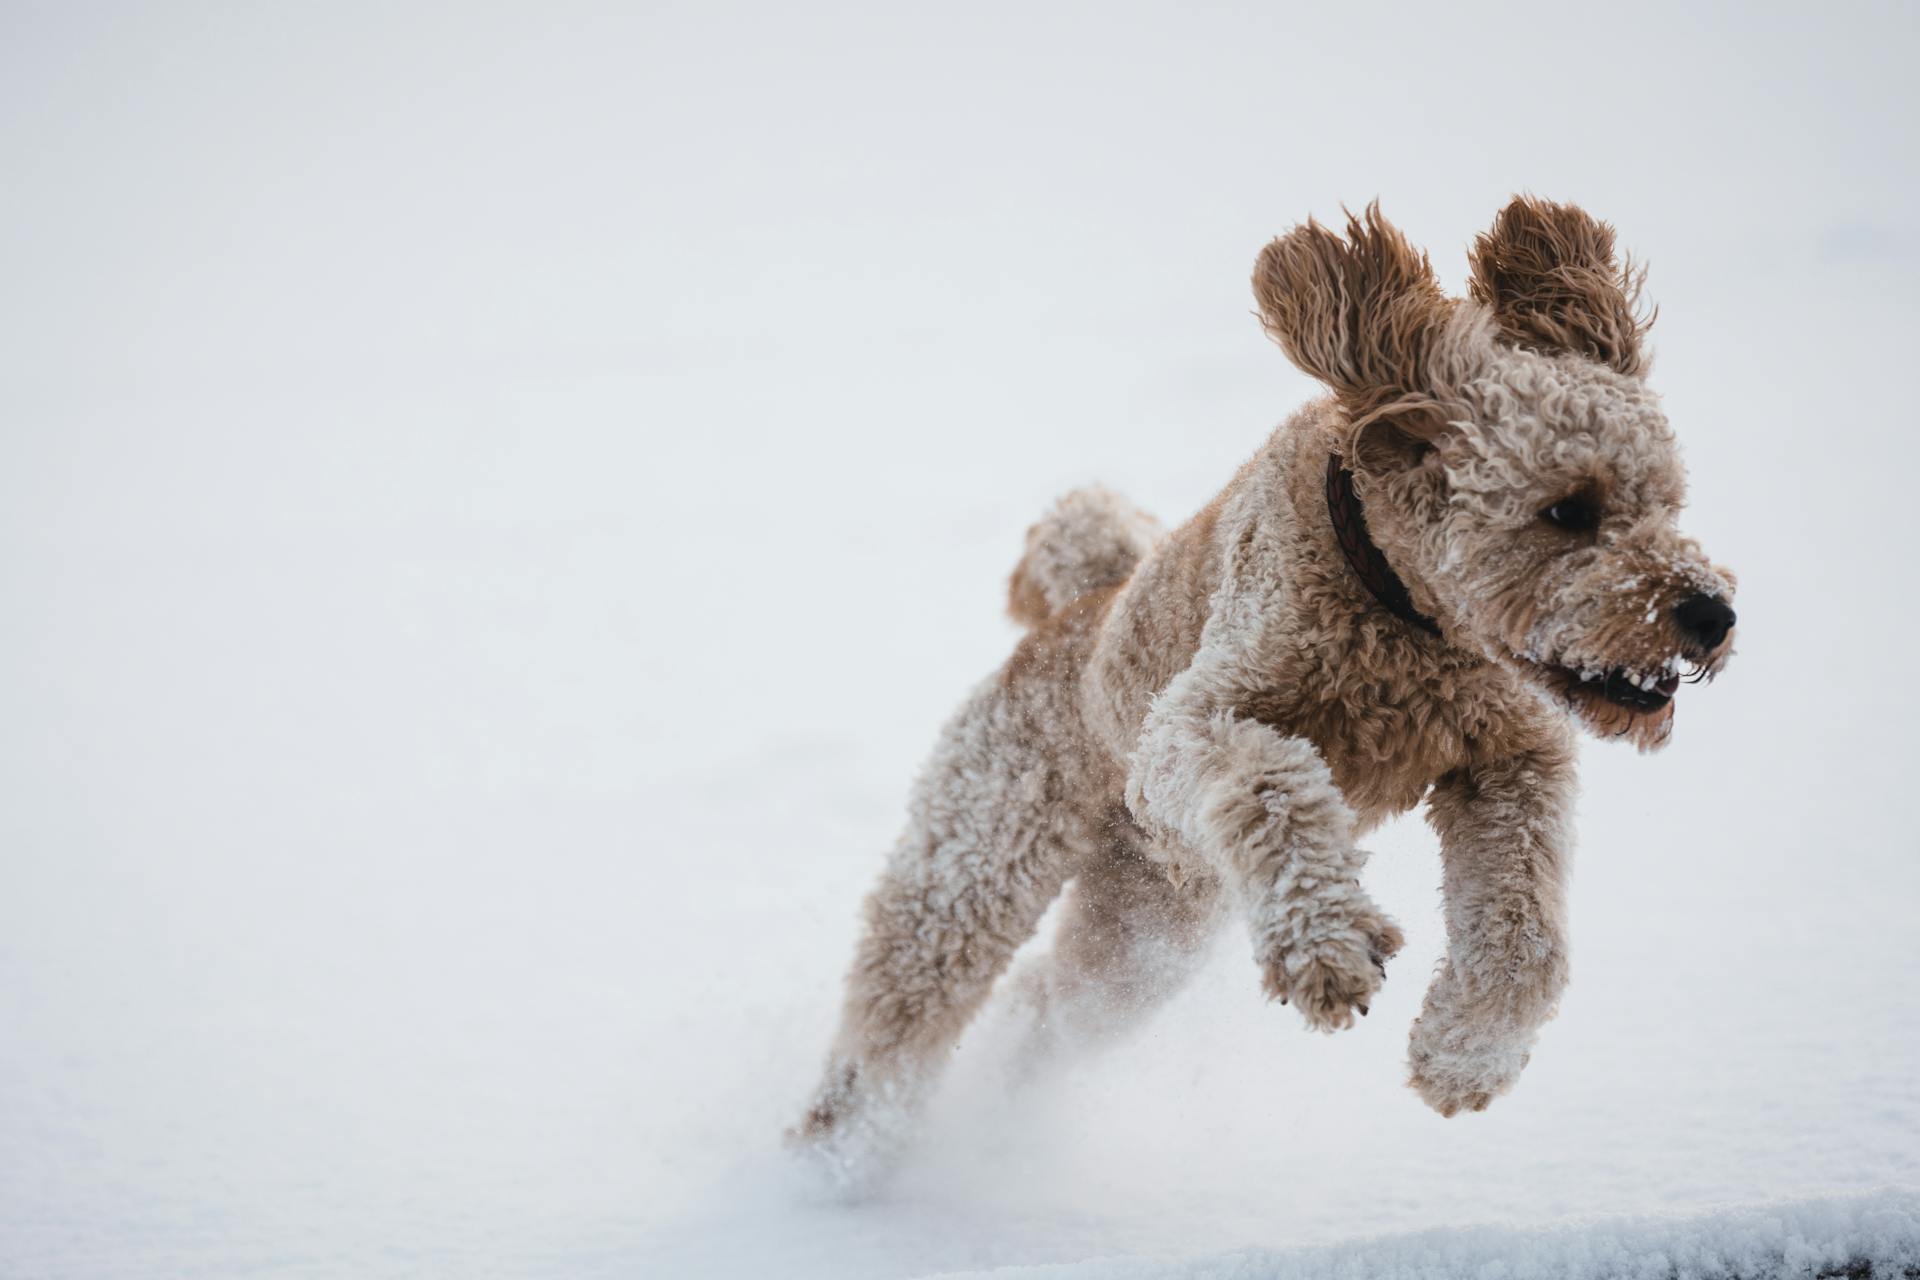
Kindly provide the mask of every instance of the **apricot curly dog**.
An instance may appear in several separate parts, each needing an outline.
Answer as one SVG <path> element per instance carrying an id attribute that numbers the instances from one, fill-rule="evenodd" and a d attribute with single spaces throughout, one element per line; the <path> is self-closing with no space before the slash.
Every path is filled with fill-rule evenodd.
<path id="1" fill-rule="evenodd" d="M 1193 970 L 1228 903 L 1247 920 L 1264 989 L 1325 1031 L 1365 1014 L 1402 935 L 1361 889 L 1359 834 L 1422 801 L 1442 844 L 1447 952 L 1410 1034 L 1410 1085 L 1441 1115 L 1482 1108 L 1513 1085 L 1567 981 L 1565 890 L 1575 776 L 1574 723 L 1652 751 L 1667 741 L 1682 672 L 1710 677 L 1731 653 L 1733 579 L 1677 530 L 1684 470 L 1646 370 L 1639 270 L 1615 256 L 1613 230 L 1575 207 L 1521 197 L 1505 208 L 1472 249 L 1470 301 L 1445 296 L 1424 256 L 1371 207 L 1339 236 L 1309 219 L 1262 251 L 1252 281 L 1265 328 L 1292 360 L 1332 391 L 1288 420 L 1212 502 L 1174 533 L 1104 490 L 1069 493 L 1033 529 L 1010 586 L 1010 612 L 1031 630 L 947 725 L 915 789 L 908 827 L 871 896 L 825 1078 L 790 1139 L 852 1183 L 884 1167 L 958 1035 L 1063 886 L 1069 894 L 1053 951 L 1010 984 L 1041 1038 L 1098 1038 L 1138 1020 Z"/>

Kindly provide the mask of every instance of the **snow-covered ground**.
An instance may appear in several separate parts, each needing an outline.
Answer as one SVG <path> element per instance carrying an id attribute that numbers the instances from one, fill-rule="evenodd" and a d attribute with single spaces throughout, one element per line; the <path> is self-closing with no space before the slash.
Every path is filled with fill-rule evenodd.
<path id="1" fill-rule="evenodd" d="M 1702 1280 L 1715 1277 L 1913 1275 L 1920 1272 L 1920 1217 L 1912 1194 L 1886 1192 L 1834 1200 L 1804 1200 L 1682 1217 L 1609 1220 L 1541 1228 L 1489 1227 L 1438 1229 L 1385 1239 L 1367 1239 L 1297 1250 L 1251 1249 L 1202 1258 L 1108 1258 L 1076 1263 L 946 1274 L 941 1280 L 978 1280 L 990 1274 L 1002 1280 L 1385 1280 L 1451 1280 L 1455 1277 L 1553 1277 L 1557 1280 Z"/>
<path id="2" fill-rule="evenodd" d="M 1920 854 L 1915 812 L 1913 346 L 1920 314 L 1912 6 L 1246 7 L 398 6 L 7 6 L 0 28 L 0 1276 L 896 1277 L 1056 1265 L 1053 1276 L 1665 1274 L 1911 1260 L 1920 1214 Z M 1517 1091 L 1484 1114 L 1441 1121 L 1400 1085 L 1406 1033 L 1439 947 L 1434 842 L 1414 819 L 1378 833 L 1368 883 L 1411 936 L 1367 1022 L 1327 1039 L 1261 999 L 1240 935 L 1225 937 L 1204 980 L 1133 1041 L 1015 1097 L 999 1089 L 990 1025 L 961 1048 L 922 1150 L 883 1199 L 850 1208 L 808 1199 L 776 1150 L 823 1053 L 856 913 L 936 725 L 1012 642 L 1000 595 L 1027 522 L 1063 487 L 1102 479 L 1173 520 L 1196 509 L 1310 388 L 1259 335 L 1245 281 L 1257 247 L 1291 221 L 1376 196 L 1457 287 L 1469 238 L 1514 189 L 1585 201 L 1653 263 L 1657 371 L 1694 472 L 1693 532 L 1740 574 L 1741 654 L 1716 686 L 1682 693 L 1677 743 L 1661 757 L 1587 749 L 1572 991 Z"/>

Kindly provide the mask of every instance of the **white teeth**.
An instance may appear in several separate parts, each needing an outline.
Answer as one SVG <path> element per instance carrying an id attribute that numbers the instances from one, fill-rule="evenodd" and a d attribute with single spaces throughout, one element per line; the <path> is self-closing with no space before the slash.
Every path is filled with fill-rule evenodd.
<path id="1" fill-rule="evenodd" d="M 1664 666 L 1648 671 L 1641 671 L 1622 668 L 1600 669 L 1563 667 L 1583 684 L 1602 683 L 1613 677 L 1615 672 L 1627 684 L 1644 692 L 1655 692 L 1663 682 L 1675 677 L 1678 672 L 1678 665 L 1670 659 Z"/>

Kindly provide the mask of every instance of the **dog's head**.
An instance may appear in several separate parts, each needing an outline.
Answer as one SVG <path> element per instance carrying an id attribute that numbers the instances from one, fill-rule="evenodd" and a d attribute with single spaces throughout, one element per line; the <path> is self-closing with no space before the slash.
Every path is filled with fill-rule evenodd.
<path id="1" fill-rule="evenodd" d="M 1686 480 L 1672 431 L 1645 379 L 1647 319 L 1638 311 L 1639 273 L 1615 257 L 1612 229 L 1577 208 L 1521 197 L 1504 209 L 1472 250 L 1471 300 L 1447 298 L 1427 262 L 1372 206 L 1338 235 L 1311 221 L 1268 245 L 1255 267 L 1254 286 L 1265 326 L 1296 364 L 1334 390 L 1345 424 L 1338 446 L 1362 499 L 1371 535 L 1406 581 L 1415 605 L 1438 619 L 1448 640 L 1480 649 L 1571 710 L 1596 734 L 1630 737 L 1642 750 L 1660 747 L 1672 732 L 1674 695 L 1683 676 L 1711 677 L 1731 655 L 1734 581 L 1677 528 Z"/>

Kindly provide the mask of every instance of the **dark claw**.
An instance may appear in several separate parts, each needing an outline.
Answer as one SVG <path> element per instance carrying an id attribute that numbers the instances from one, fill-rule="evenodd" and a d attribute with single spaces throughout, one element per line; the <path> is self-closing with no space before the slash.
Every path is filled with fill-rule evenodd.
<path id="1" fill-rule="evenodd" d="M 1367 1016 L 1369 1012 L 1369 1006 L 1367 1005 L 1361 1004 L 1356 1006 L 1360 1015 L 1363 1017 Z"/>

